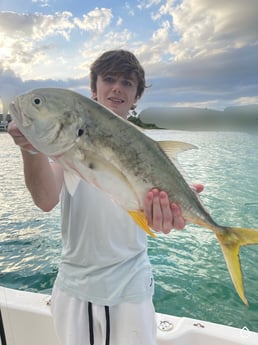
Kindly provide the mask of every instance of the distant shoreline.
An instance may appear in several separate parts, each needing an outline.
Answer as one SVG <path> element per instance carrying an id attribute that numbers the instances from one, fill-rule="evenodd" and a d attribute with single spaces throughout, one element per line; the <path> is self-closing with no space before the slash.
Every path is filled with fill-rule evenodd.
<path id="1" fill-rule="evenodd" d="M 189 107 L 157 107 L 147 108 L 141 111 L 137 117 L 133 122 L 142 127 L 147 128 L 170 129 L 183 130 L 191 130 L 189 131 L 198 130 L 236 130 L 243 129 L 258 128 L 258 104 L 252 104 L 253 105 L 227 107 L 223 110 L 208 109 Z"/>
<path id="2" fill-rule="evenodd" d="M 0 122 L 0 132 L 7 132 L 8 124 L 9 122 L 5 120 L 4 120 Z"/>

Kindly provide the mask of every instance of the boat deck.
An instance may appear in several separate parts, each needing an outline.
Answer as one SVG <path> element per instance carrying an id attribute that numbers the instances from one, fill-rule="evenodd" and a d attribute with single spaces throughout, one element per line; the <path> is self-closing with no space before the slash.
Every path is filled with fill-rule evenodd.
<path id="1" fill-rule="evenodd" d="M 50 311 L 51 296 L 42 294 L 21 291 L 0 287 L 0 309 L 2 317 L 2 328 L 0 319 L 0 345 L 58 345 L 58 341 L 54 329 Z M 157 345 L 254 345 L 258 345 L 258 333 L 249 331 L 248 329 L 239 329 L 208 322 L 193 319 L 162 314 L 157 313 Z"/>

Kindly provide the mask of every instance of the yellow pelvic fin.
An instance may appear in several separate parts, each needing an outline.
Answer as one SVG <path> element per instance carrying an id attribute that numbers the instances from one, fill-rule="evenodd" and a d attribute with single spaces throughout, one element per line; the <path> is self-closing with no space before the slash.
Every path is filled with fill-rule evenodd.
<path id="1" fill-rule="evenodd" d="M 147 220 L 145 216 L 144 212 L 140 211 L 128 211 L 128 213 L 134 220 L 137 224 L 138 225 L 148 234 L 152 237 L 155 238 L 156 236 L 150 229 L 150 227 L 148 225 Z"/>
<path id="2" fill-rule="evenodd" d="M 220 243 L 227 265 L 232 281 L 237 292 L 242 301 L 248 306 L 248 302 L 245 296 L 244 289 L 239 252 L 241 246 L 252 244 L 258 244 L 258 230 L 245 228 L 234 228 L 226 227 L 222 229 L 226 230 L 220 233 L 216 231 L 216 235 Z"/>

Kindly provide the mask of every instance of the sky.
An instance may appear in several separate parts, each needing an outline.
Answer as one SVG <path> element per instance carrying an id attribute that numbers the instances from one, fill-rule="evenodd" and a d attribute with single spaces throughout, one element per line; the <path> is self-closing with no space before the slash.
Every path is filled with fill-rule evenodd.
<path id="1" fill-rule="evenodd" d="M 90 97 L 89 80 L 89 66 L 104 51 L 112 49 L 127 49 L 135 54 L 145 69 L 148 88 L 137 106 L 138 111 L 153 106 L 162 107 L 175 106 L 208 108 L 221 110 L 229 106 L 234 106 L 258 103 L 258 30 L 257 26 L 258 10 L 258 0 L 136 0 L 132 1 L 102 0 L 89 1 L 63 0 L 0 0 L 0 97 L 3 103 L 2 112 L 6 112 L 7 105 L 16 95 L 38 87 L 60 87 L 69 88 Z"/>

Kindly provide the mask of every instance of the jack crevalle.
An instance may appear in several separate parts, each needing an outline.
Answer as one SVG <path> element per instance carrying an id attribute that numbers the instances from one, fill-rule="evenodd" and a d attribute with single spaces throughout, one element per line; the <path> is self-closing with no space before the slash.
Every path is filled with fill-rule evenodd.
<path id="1" fill-rule="evenodd" d="M 213 230 L 219 241 L 234 285 L 242 301 L 247 305 L 247 300 L 245 296 L 239 256 L 240 246 L 258 243 L 258 230 L 252 229 L 227 227 L 218 225 L 204 208 L 195 192 L 189 186 L 176 166 L 176 154 L 183 151 L 194 147 L 185 143 L 164 141 L 158 143 L 149 138 L 138 128 L 110 111 L 96 102 L 72 91 L 64 89 L 45 88 L 34 90 L 26 94 L 18 96 L 10 105 L 10 112 L 17 126 L 37 150 L 55 159 L 65 168 L 65 179 L 69 192 L 73 195 L 79 176 L 109 194 L 112 199 L 124 208 L 145 231 L 153 235 L 148 226 L 143 211 L 142 213 L 144 197 L 152 187 L 167 191 L 170 200 L 180 205 L 183 215 L 187 221 Z"/>

